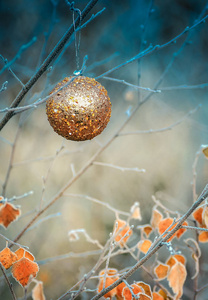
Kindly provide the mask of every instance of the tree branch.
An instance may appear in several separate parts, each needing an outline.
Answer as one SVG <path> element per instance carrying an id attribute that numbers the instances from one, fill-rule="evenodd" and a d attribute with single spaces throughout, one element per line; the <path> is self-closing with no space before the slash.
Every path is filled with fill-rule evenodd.
<path id="1" fill-rule="evenodd" d="M 18 106 L 24 97 L 31 88 L 47 69 L 50 64 L 57 56 L 61 51 L 66 43 L 73 33 L 75 28 L 79 25 L 80 21 L 80 17 L 76 17 L 75 24 L 72 24 L 48 56 L 37 71 L 36 72 L 29 80 L 21 90 L 11 105 L 10 108 L 14 108 Z M 81 14 L 82 20 L 85 18 L 95 5 L 98 1 L 99 0 L 90 0 L 84 10 L 83 10 Z M 15 112 L 9 111 L 8 111 L 2 119 L 0 123 L 0 130 L 2 129 L 13 116 Z"/>

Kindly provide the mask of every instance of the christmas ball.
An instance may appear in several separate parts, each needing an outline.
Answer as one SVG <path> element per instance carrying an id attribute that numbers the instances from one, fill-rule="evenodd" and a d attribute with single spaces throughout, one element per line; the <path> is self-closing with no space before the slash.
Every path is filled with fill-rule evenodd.
<path id="1" fill-rule="evenodd" d="M 55 132 L 69 140 L 79 141 L 90 140 L 102 132 L 109 122 L 111 114 L 111 103 L 106 90 L 102 85 L 93 78 L 83 76 L 79 76 L 75 78 L 71 77 L 66 78 L 57 84 L 50 94 L 51 96 L 46 103 L 46 111 L 50 125 L 51 125 Z"/>

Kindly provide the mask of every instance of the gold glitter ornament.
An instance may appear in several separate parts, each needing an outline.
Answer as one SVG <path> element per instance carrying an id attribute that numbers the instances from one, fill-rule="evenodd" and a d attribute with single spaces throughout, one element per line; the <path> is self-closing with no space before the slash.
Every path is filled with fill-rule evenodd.
<path id="1" fill-rule="evenodd" d="M 77 76 L 71 83 L 72 77 L 67 77 L 55 86 L 55 87 L 50 94 L 54 94 L 46 101 L 46 111 L 50 125 L 52 126 L 55 132 L 69 140 L 79 141 L 90 140 L 102 132 L 109 122 L 111 114 L 111 103 L 106 90 L 102 85 L 93 78 L 82 76 Z"/>

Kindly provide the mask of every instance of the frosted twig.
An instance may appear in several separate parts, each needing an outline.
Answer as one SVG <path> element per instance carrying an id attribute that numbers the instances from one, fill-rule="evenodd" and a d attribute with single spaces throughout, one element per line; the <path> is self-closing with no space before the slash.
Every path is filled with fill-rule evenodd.
<path id="1" fill-rule="evenodd" d="M 99 250 L 95 250 L 87 251 L 79 253 L 70 252 L 65 254 L 59 255 L 54 257 L 50 257 L 39 261 L 38 262 L 39 265 L 43 265 L 56 261 L 72 258 L 85 258 L 89 256 L 94 256 L 99 255 L 103 252 L 102 251 L 100 248 Z"/>
<path id="2" fill-rule="evenodd" d="M 0 233 L 0 237 L 4 239 L 8 242 L 13 245 L 15 245 L 21 248 L 29 249 L 29 247 L 27 246 L 22 245 L 18 243 L 14 242 Z"/>
<path id="3" fill-rule="evenodd" d="M 118 79 L 109 77 L 105 76 L 101 78 L 116 82 L 132 87 L 132 88 L 144 90 L 150 92 L 156 93 L 160 93 L 162 91 L 158 89 L 154 90 L 149 88 L 136 85 L 130 83 L 126 81 L 121 79 L 122 80 Z"/>
<path id="4" fill-rule="evenodd" d="M 14 100 L 10 107 L 10 108 L 14 108 L 18 106 L 24 97 L 36 82 L 48 68 L 52 61 L 56 58 L 70 38 L 74 31 L 74 28 L 73 23 L 53 49 L 45 60 L 40 67 L 25 85 L 25 86 L 19 93 Z M 90 0 L 87 5 L 82 12 L 82 19 L 84 19 L 89 13 L 95 5 L 96 4 L 98 0 Z M 0 122 L 0 130 L 2 129 L 13 116 L 15 112 L 9 111 L 8 111 Z M 76 27 L 79 23 L 79 18 L 77 18 L 75 22 Z"/>
<path id="5" fill-rule="evenodd" d="M 20 127 L 18 125 L 17 131 L 15 136 L 14 141 L 12 145 L 12 148 L 9 160 L 9 163 L 5 179 L 3 184 L 2 185 L 2 196 L 4 197 L 5 195 L 7 186 L 11 172 L 13 167 L 14 155 L 16 147 L 16 145 L 19 135 L 20 131 Z"/>
<path id="6" fill-rule="evenodd" d="M 102 201 L 92 197 L 86 195 L 80 194 L 64 193 L 63 196 L 77 197 L 86 199 L 93 202 L 103 206 L 107 208 L 116 214 L 124 215 L 126 216 L 130 216 L 130 213 L 122 211 L 119 210 L 111 206 L 110 204 L 103 202 Z"/>
<path id="7" fill-rule="evenodd" d="M 100 297 L 104 295 L 111 290 L 120 284 L 121 282 L 129 277 L 140 267 L 163 246 L 165 242 L 167 242 L 172 235 L 179 229 L 180 229 L 185 220 L 190 216 L 193 212 L 208 196 L 208 183 L 197 200 L 188 210 L 177 222 L 177 223 L 174 228 L 169 231 L 169 232 L 165 231 L 167 235 L 163 237 L 164 232 L 162 236 L 163 238 L 159 237 L 158 241 L 155 246 L 136 263 L 127 273 L 119 278 L 119 279 L 92 298 L 92 300 L 96 300 L 100 299 Z M 173 225 L 172 223 L 171 226 Z"/>
<path id="8" fill-rule="evenodd" d="M 73 177 L 76 175 L 75 168 L 73 163 L 71 163 L 70 167 L 71 165 L 71 169 Z"/>
<path id="9" fill-rule="evenodd" d="M 109 267 L 110 260 L 112 252 L 113 251 L 115 247 L 114 240 L 116 236 L 116 232 L 118 227 L 118 223 L 116 223 L 113 233 L 111 235 L 111 241 L 109 245 L 109 250 L 107 255 L 106 258 L 105 272 L 104 276 L 103 285 L 103 289 L 105 288 L 106 284 L 107 271 Z"/>
<path id="10" fill-rule="evenodd" d="M 22 199 L 31 195 L 35 192 L 32 191 L 30 191 L 23 194 L 24 195 L 17 196 L 13 196 L 13 197 L 8 199 L 7 201 L 10 202 L 15 201 L 21 199 Z"/>
<path id="11" fill-rule="evenodd" d="M 112 237 L 110 237 L 106 243 L 99 258 L 94 266 L 88 273 L 83 276 L 83 278 L 72 287 L 63 295 L 56 300 L 63 300 L 75 287 L 79 285 L 80 287 L 79 289 L 74 296 L 71 297 L 71 300 L 76 298 L 84 289 L 85 286 L 87 282 L 97 270 L 100 266 L 103 263 L 105 254 L 112 240 Z"/>
<path id="12" fill-rule="evenodd" d="M 196 187 L 196 183 L 197 175 L 196 168 L 198 163 L 199 157 L 201 153 L 201 146 L 197 152 L 196 152 L 194 160 L 192 167 L 192 175 L 193 173 L 192 177 L 193 175 L 192 182 L 192 188 L 193 196 L 193 200 L 194 202 L 197 198 Z"/>
<path id="13" fill-rule="evenodd" d="M 100 244 L 98 240 L 92 239 L 88 233 L 87 233 L 85 229 L 74 229 L 76 230 L 71 230 L 68 232 L 69 240 L 71 235 L 73 239 L 74 236 L 78 236 L 79 233 L 83 234 L 86 239 L 87 242 L 97 245 L 98 248 L 103 249 L 104 247 Z"/>
<path id="14" fill-rule="evenodd" d="M 84 23 L 80 26 L 78 28 L 77 26 L 76 32 L 86 27 L 88 24 L 89 23 L 97 17 L 101 15 L 105 10 L 106 9 L 104 6 L 104 8 L 95 14 L 92 14 L 90 18 Z"/>
<path id="15" fill-rule="evenodd" d="M 106 163 L 98 162 L 96 162 L 96 161 L 92 163 L 95 165 L 97 165 L 109 167 L 117 169 L 123 172 L 128 171 L 133 171 L 141 173 L 145 173 L 147 171 L 144 169 L 140 169 L 136 167 L 134 168 L 121 167 L 116 165 Z"/>
<path id="16" fill-rule="evenodd" d="M 103 65 L 114 59 L 115 59 L 115 56 L 116 58 L 119 54 L 120 53 L 116 52 L 114 53 L 105 59 L 104 59 L 100 61 L 94 61 L 91 65 L 86 68 L 87 69 L 87 73 L 88 72 L 95 68 Z"/>
<path id="17" fill-rule="evenodd" d="M 137 295 L 135 293 L 134 295 L 133 288 L 130 284 L 129 286 L 128 282 L 124 279 L 122 280 L 129 289 L 132 297 L 132 299 L 139 299 Z"/>
<path id="18" fill-rule="evenodd" d="M 20 58 L 23 52 L 31 46 L 37 41 L 37 38 L 35 37 L 33 37 L 30 42 L 29 42 L 26 44 L 22 45 L 15 56 L 11 61 L 6 63 L 4 67 L 0 70 L 0 75 L 7 69 L 11 67 L 11 66 L 16 60 Z M 0 55 L 1 57 L 2 59 L 2 55 Z M 4 57 L 3 60 L 5 60 Z"/>
<path id="19" fill-rule="evenodd" d="M 199 89 L 207 88 L 208 87 L 208 83 L 201 83 L 203 84 L 189 85 L 181 85 L 177 86 L 163 87 L 159 89 L 162 91 L 167 91 L 180 90 L 184 90 Z"/>
<path id="20" fill-rule="evenodd" d="M 184 49 L 187 44 L 188 46 L 188 41 L 190 38 L 192 34 L 192 30 L 191 32 L 190 30 L 185 40 L 178 50 L 173 54 L 171 59 L 170 61 L 166 67 L 164 71 L 160 77 L 156 86 L 156 88 L 159 87 L 163 80 L 166 75 L 172 66 L 175 60 L 183 50 Z M 195 24 L 203 18 L 204 14 L 207 10 L 207 5 L 206 3 L 205 7 L 200 14 L 198 18 L 194 23 Z"/>
<path id="21" fill-rule="evenodd" d="M 2 85 L 0 89 L 0 93 L 6 90 L 7 89 L 8 81 L 5 81 Z"/>
<path id="22" fill-rule="evenodd" d="M 96 79 L 103 77 L 129 64 L 146 56 L 151 54 L 156 51 L 160 50 L 174 43 L 185 34 L 192 30 L 200 24 L 204 22 L 208 17 L 208 15 L 205 16 L 205 17 L 200 20 L 196 22 L 191 26 L 190 27 L 188 26 L 179 34 L 172 39 L 165 43 L 161 45 L 157 45 L 153 46 L 151 45 L 146 49 L 142 52 L 139 53 L 125 62 L 107 71 L 96 77 Z"/>
<path id="23" fill-rule="evenodd" d="M 39 209 L 41 209 L 44 198 L 45 191 L 46 187 L 46 184 L 50 175 L 51 170 L 54 164 L 56 159 L 64 148 L 64 144 L 63 141 L 61 147 L 57 150 L 56 151 L 56 152 L 50 165 L 48 169 L 45 177 L 43 177 L 43 180 L 42 195 L 41 197 Z"/>
<path id="24" fill-rule="evenodd" d="M 13 164 L 13 167 L 16 167 L 21 166 L 25 164 L 30 164 L 36 162 L 49 161 L 54 159 L 54 155 L 50 155 L 52 156 L 42 157 L 40 157 L 28 160 L 17 162 Z M 69 150 L 64 151 L 58 155 L 60 156 L 58 157 L 61 157 L 69 154 L 81 152 L 83 151 L 82 148 L 83 147 L 81 147 L 77 149 L 73 151 L 74 150 L 69 151 Z"/>
<path id="25" fill-rule="evenodd" d="M 46 55 L 46 49 L 48 42 L 50 36 L 53 30 L 54 26 L 57 22 L 56 14 L 57 10 L 58 1 L 54 1 L 52 0 L 51 2 L 53 6 L 52 15 L 48 31 L 44 33 L 44 37 L 45 37 L 44 43 L 43 45 L 41 54 L 39 59 L 38 66 L 40 65 L 43 60 L 43 59 Z"/>
<path id="26" fill-rule="evenodd" d="M 48 220 L 58 217 L 62 216 L 61 215 L 60 211 L 59 213 L 58 211 L 57 213 L 49 215 L 39 220 L 39 221 L 29 228 L 28 228 L 26 232 L 27 232 L 36 228 L 44 222 L 48 221 Z"/>
<path id="27" fill-rule="evenodd" d="M 195 226 L 184 225 L 180 228 L 182 228 L 194 230 L 208 232 L 208 228 L 195 227 Z"/>
<path id="28" fill-rule="evenodd" d="M 4 276 L 10 291 L 12 296 L 13 300 L 17 300 L 16 296 L 14 292 L 13 287 L 8 278 L 5 271 L 3 266 L 2 265 L 0 261 L 0 267 L 2 272 Z"/>
<path id="29" fill-rule="evenodd" d="M 171 130 L 175 127 L 179 125 L 193 114 L 200 108 L 201 108 L 201 104 L 194 108 L 194 109 L 189 111 L 187 114 L 177 121 L 166 127 L 158 129 L 141 130 L 129 132 L 122 132 L 117 136 L 134 135 L 141 134 L 156 133 L 160 133 L 166 131 Z"/>
<path id="30" fill-rule="evenodd" d="M 167 212 L 165 213 L 170 213 L 174 215 L 177 214 L 177 217 L 180 217 L 179 213 L 176 211 L 171 210 L 164 206 L 160 201 L 161 200 L 157 200 L 155 196 L 153 194 L 152 197 L 151 197 L 155 204 L 163 209 L 163 211 Z"/>
<path id="31" fill-rule="evenodd" d="M 54 95 L 62 90 L 70 84 L 76 77 L 75 75 L 74 77 L 73 77 L 61 87 L 57 90 L 52 93 L 51 93 L 42 99 L 40 97 L 38 100 L 31 104 L 25 105 L 21 107 L 7 108 L 9 107 L 0 110 L 0 113 L 9 112 L 15 113 L 20 113 L 25 111 L 29 109 L 33 109 L 38 107 L 40 105 L 46 102 L 50 97 L 54 96 Z"/>

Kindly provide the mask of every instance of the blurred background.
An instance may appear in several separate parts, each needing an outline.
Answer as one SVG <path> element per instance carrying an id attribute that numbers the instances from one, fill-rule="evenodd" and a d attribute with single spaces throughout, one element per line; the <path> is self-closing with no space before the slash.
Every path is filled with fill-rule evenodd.
<path id="1" fill-rule="evenodd" d="M 208 83 L 208 62 L 207 58 L 208 44 L 208 27 L 205 21 L 170 45 L 158 50 L 139 61 L 137 60 L 109 74 L 109 76 L 136 85 L 153 89 L 162 75 L 161 92 L 153 94 L 150 98 L 137 112 L 121 133 L 127 133 L 116 138 L 95 161 L 123 167 L 145 169 L 145 173 L 130 171 L 122 172 L 118 169 L 94 164 L 66 192 L 93 197 L 119 210 L 129 212 L 130 206 L 139 201 L 143 219 L 136 225 L 149 223 L 153 204 L 151 196 L 155 195 L 166 207 L 183 214 L 193 202 L 192 184 L 193 178 L 192 168 L 197 152 L 202 144 L 208 144 L 207 101 L 207 87 L 202 88 L 193 86 Z M 22 215 L 18 222 L 11 224 L 7 230 L 1 228 L 0 232 L 12 240 L 29 221 L 41 205 L 46 205 L 52 198 L 89 160 L 96 151 L 114 135 L 137 104 L 150 93 L 146 90 L 136 89 L 118 82 L 108 80 L 101 77 L 99 81 L 107 90 L 112 102 L 112 116 L 109 124 L 102 134 L 91 141 L 81 142 L 68 141 L 57 135 L 49 125 L 45 112 L 45 104 L 13 117 L 0 133 L 0 183 L 4 184 L 12 152 L 12 145 L 16 139 L 11 170 L 5 192 L 5 197 L 9 198 L 33 191 L 33 194 L 16 201 L 21 207 Z M 84 75 L 95 78 L 114 67 L 127 61 L 151 45 L 162 45 L 181 33 L 187 26 L 191 26 L 199 19 L 207 14 L 206 1 L 199 0 L 165 1 L 130 0 L 116 1 L 99 0 L 92 13 L 96 13 L 106 7 L 105 11 L 81 30 L 79 59 L 81 66 L 85 56 L 89 55 Z M 69 242 L 67 232 L 74 229 L 85 228 L 91 237 L 105 243 L 113 229 L 115 214 L 101 205 L 92 202 L 83 197 L 65 196 L 58 200 L 39 220 L 36 225 L 21 238 L 20 243 L 29 246 L 37 261 L 47 260 L 40 267 L 40 271 L 37 278 L 43 280 L 46 299 L 57 299 L 91 269 L 99 256 L 70 258 L 48 262 L 47 259 L 71 252 L 80 253 L 98 248 L 82 239 L 75 243 Z M 10 1 L 0 0 L 0 54 L 9 61 L 15 60 L 10 67 L 23 84 L 27 82 L 72 23 L 72 13 L 64 0 L 29 1 L 25 0 Z M 59 81 L 72 74 L 77 69 L 74 35 L 64 50 L 26 96 L 20 105 L 26 105 L 46 96 Z M 7 89 L 1 93 L 0 109 L 8 107 L 21 89 L 21 83 L 6 69 L 1 75 L 0 86 L 8 80 Z M 208 161 L 199 153 L 197 168 L 197 194 L 201 192 L 207 182 L 208 174 Z M 134 264 L 133 259 L 126 255 L 112 260 L 111 266 L 121 269 Z M 1 276 L 0 286 L 1 299 L 10 299 L 8 289 Z M 82 10 L 88 1 L 75 1 L 75 7 Z M 14 281 L 14 286 L 18 296 L 22 297 L 22 290 Z M 165 128 L 176 124 L 168 130 L 152 133 L 147 131 Z M 138 271 L 133 279 L 142 279 L 143 273 Z M 90 299 L 92 295 L 84 294 L 79 299 Z M 90 282 L 90 288 L 95 288 L 97 280 Z M 1 250 L 5 245 L 5 239 L 0 239 Z M 30 43 L 26 50 L 20 51 L 21 47 Z M 164 90 L 168 87 L 177 87 L 183 85 L 184 89 L 172 88 Z M 191 281 L 187 281 L 186 292 L 191 285 Z M 183 299 L 189 299 L 190 295 L 187 291 Z M 205 273 L 207 266 L 204 262 L 203 269 Z M 0 59 L 1 69 L 5 65 Z M 143 131 L 137 134 L 130 134 L 136 131 Z"/>

